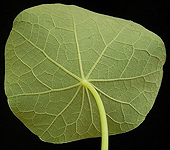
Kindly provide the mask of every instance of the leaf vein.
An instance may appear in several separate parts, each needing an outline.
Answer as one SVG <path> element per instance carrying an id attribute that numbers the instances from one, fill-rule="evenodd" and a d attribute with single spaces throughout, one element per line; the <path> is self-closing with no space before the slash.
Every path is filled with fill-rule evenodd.
<path id="1" fill-rule="evenodd" d="M 47 130 L 43 130 L 45 131 L 39 136 L 42 137 L 47 131 L 48 133 L 48 131 L 50 128 L 54 123 L 57 118 L 67 109 L 74 100 L 80 90 L 81 86 L 79 86 L 77 90 L 70 101 L 61 112 L 57 115 L 56 116 L 50 124 L 46 129 Z"/>
<path id="2" fill-rule="evenodd" d="M 116 39 L 127 26 L 129 24 L 126 24 L 119 32 L 113 39 L 112 41 L 108 43 L 105 47 L 96 61 L 90 70 L 85 78 L 88 79 L 90 75 L 99 62 L 103 55 L 107 49 Z"/>
<path id="3" fill-rule="evenodd" d="M 131 80 L 139 78 L 145 77 L 158 72 L 162 71 L 162 68 L 158 70 L 156 70 L 146 74 L 133 77 L 122 78 L 108 79 L 88 79 L 89 82 L 104 82 L 117 81 Z"/>
<path id="4" fill-rule="evenodd" d="M 73 13 L 72 14 L 73 23 L 74 29 L 74 33 L 75 41 L 77 49 L 78 56 L 79 60 L 78 58 L 79 62 L 80 70 L 81 74 L 81 78 L 84 79 L 84 75 L 83 70 L 81 57 L 80 52 L 79 44 L 77 35 L 77 31 L 76 27 L 75 20 Z M 70 12 L 73 12 L 71 10 L 70 8 Z"/>
<path id="5" fill-rule="evenodd" d="M 123 104 L 128 105 L 134 109 L 139 115 L 144 116 L 146 115 L 141 114 L 132 104 L 128 102 L 124 102 L 116 99 L 112 97 L 105 93 L 101 90 L 95 86 L 94 86 L 96 89 L 97 90 L 104 95 L 110 99 L 121 104 L 122 105 Z M 135 98 L 136 98 L 136 97 L 135 96 Z"/>
<path id="6" fill-rule="evenodd" d="M 76 75 L 71 72 L 65 68 L 63 66 L 52 59 L 40 48 L 33 43 L 24 36 L 18 31 L 16 29 L 12 29 L 15 31 L 19 34 L 32 45 L 38 50 L 42 52 L 46 58 L 52 62 L 54 64 L 60 68 L 68 74 L 73 77 L 79 81 L 83 80 Z"/>
<path id="7" fill-rule="evenodd" d="M 72 88 L 74 88 L 81 85 L 79 84 L 81 83 L 79 83 L 66 87 L 58 89 L 52 89 L 47 91 L 35 93 L 29 93 L 19 94 L 11 96 L 8 96 L 8 98 L 11 98 L 21 96 L 26 96 L 37 95 L 46 94 L 52 92 L 56 92 L 61 91 L 68 90 Z"/>

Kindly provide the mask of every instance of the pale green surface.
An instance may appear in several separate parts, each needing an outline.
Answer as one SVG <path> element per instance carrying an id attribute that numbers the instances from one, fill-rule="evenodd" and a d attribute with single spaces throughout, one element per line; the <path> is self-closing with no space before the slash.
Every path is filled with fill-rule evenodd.
<path id="1" fill-rule="evenodd" d="M 98 107 L 100 117 L 101 127 L 101 133 L 102 139 L 101 146 L 101 150 L 108 150 L 108 129 L 107 118 L 104 106 L 102 101 L 100 97 L 98 92 L 95 89 L 92 84 L 85 80 L 83 80 L 82 83 L 83 86 L 87 87 L 94 97 L 95 100 Z"/>
<path id="2" fill-rule="evenodd" d="M 135 128 L 144 120 L 147 114 L 152 107 L 157 95 L 161 82 L 163 73 L 162 68 L 165 61 L 165 48 L 161 39 L 156 35 L 140 25 L 130 21 L 99 14 L 74 6 L 69 6 L 57 4 L 55 5 L 42 5 L 27 9 L 20 13 L 16 18 L 14 22 L 13 27 L 7 42 L 5 52 L 5 90 L 10 108 L 13 112 L 31 131 L 37 135 L 44 141 L 55 143 L 62 143 L 81 139 L 101 136 L 100 129 L 100 119 L 97 106 L 94 98 L 90 91 L 81 84 L 82 78 L 91 82 L 99 94 L 103 102 L 107 116 L 109 133 L 111 135 L 126 132 Z"/>

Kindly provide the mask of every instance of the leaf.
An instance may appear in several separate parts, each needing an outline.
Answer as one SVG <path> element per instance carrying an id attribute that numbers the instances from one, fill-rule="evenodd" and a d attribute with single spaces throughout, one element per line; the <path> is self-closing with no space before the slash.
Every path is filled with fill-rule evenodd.
<path id="1" fill-rule="evenodd" d="M 99 94 L 104 105 L 107 116 L 109 135 L 117 134 L 129 131 L 141 124 L 152 107 L 158 93 L 161 83 L 163 72 L 163 66 L 166 57 L 164 44 L 159 37 L 139 24 L 126 20 L 99 14 L 76 6 L 70 5 L 55 4 L 49 5 L 46 4 L 30 8 L 23 11 L 18 15 L 14 21 L 12 30 L 7 41 L 5 51 L 5 91 L 8 98 L 9 105 L 13 113 L 24 123 L 26 127 L 44 141 L 54 143 L 60 143 L 69 142 L 81 139 L 101 136 L 100 121 L 98 109 L 94 98 L 88 88 L 82 85 L 82 81 L 86 80 L 92 84 Z"/>

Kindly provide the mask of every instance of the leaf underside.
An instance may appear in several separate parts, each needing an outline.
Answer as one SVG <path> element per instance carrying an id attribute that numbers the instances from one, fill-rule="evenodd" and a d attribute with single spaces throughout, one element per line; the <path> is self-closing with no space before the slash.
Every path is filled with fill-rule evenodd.
<path id="1" fill-rule="evenodd" d="M 7 41 L 5 51 L 5 90 L 11 110 L 34 134 L 38 135 L 41 140 L 53 143 L 64 143 L 86 138 L 97 137 L 101 136 L 99 113 L 93 96 L 88 89 L 81 84 L 81 80 L 85 79 L 93 84 L 95 88 L 101 97 L 106 111 L 108 123 L 109 135 L 119 134 L 136 128 L 145 118 L 152 107 L 158 93 L 161 83 L 166 54 L 164 45 L 161 39 L 155 34 L 146 29 L 142 26 L 131 21 L 99 14 L 93 12 L 76 6 L 71 5 L 53 4 L 49 5 L 45 4 L 27 9 L 21 12 L 14 21 L 12 30 Z"/>

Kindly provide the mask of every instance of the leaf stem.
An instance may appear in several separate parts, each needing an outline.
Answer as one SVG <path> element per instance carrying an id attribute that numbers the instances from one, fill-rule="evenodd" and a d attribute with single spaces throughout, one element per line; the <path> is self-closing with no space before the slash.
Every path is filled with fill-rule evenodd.
<path id="1" fill-rule="evenodd" d="M 83 85 L 89 89 L 94 97 L 96 101 L 98 108 L 100 116 L 101 124 L 102 142 L 101 143 L 101 150 L 108 150 L 108 126 L 107 122 L 106 113 L 101 99 L 98 93 L 92 84 L 85 80 L 83 80 L 82 82 L 82 86 Z"/>

